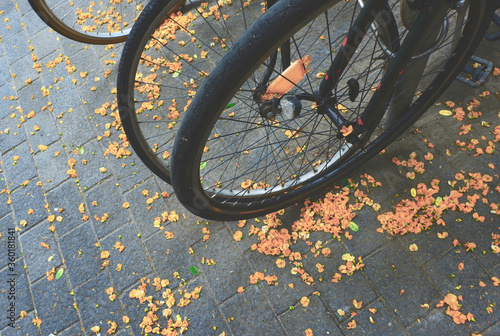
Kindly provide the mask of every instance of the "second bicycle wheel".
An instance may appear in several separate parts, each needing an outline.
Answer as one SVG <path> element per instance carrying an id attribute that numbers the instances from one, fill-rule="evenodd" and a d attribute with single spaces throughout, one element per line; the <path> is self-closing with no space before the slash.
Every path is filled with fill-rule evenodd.
<path id="1" fill-rule="evenodd" d="M 146 0 L 103 0 L 99 1 L 85 0 L 78 1 L 62 0 L 29 0 L 30 5 L 44 22 L 53 29 L 64 36 L 79 42 L 93 44 L 110 44 L 122 42 L 126 40 L 134 22 L 144 8 L 148 1 Z"/>
<path id="2" fill-rule="evenodd" d="M 398 111 L 396 118 L 375 119 L 364 131 L 349 135 L 374 96 L 400 46 L 409 34 L 407 26 L 411 27 L 410 13 L 400 8 L 400 1 L 346 1 L 307 0 L 289 1 L 283 0 L 268 11 L 236 44 L 213 71 L 198 92 L 188 111 L 178 132 L 172 160 L 172 180 L 177 197 L 193 213 L 209 219 L 230 220 L 255 217 L 293 204 L 365 162 L 380 151 L 415 122 L 440 95 L 470 56 L 487 26 L 491 1 L 459 2 L 448 10 L 444 20 L 429 30 L 435 32 L 434 41 L 418 51 L 408 64 L 394 87 L 389 88 L 392 93 L 384 107 L 390 112 Z M 327 76 L 334 76 L 335 83 L 327 96 L 319 95 Z M 400 12 L 405 14 L 405 20 L 401 23 Z"/>
<path id="3" fill-rule="evenodd" d="M 136 22 L 124 47 L 119 66 L 117 91 L 120 116 L 123 128 L 135 152 L 150 170 L 170 184 L 170 155 L 175 135 L 185 112 L 199 87 L 228 49 L 247 28 L 254 21 L 262 14 L 266 2 L 246 1 L 212 1 L 203 2 L 187 0 L 179 12 L 178 7 L 179 1 L 152 0 L 147 6 Z M 267 1 L 269 6 L 274 1 Z"/>

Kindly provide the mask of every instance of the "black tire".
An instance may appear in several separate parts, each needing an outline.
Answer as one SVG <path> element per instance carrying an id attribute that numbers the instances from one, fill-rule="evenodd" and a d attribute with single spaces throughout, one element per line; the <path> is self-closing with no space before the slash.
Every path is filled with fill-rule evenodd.
<path id="1" fill-rule="evenodd" d="M 169 154 L 173 146 L 173 140 L 185 111 L 196 91 L 208 74 L 227 51 L 229 47 L 262 13 L 262 2 L 234 2 L 234 4 L 221 6 L 214 0 L 208 1 L 209 5 L 205 7 L 200 7 L 200 1 L 186 0 L 182 11 L 177 11 L 178 1 L 152 0 L 145 8 L 135 24 L 124 47 L 119 65 L 117 90 L 119 111 L 123 128 L 135 152 L 148 168 L 166 182 L 170 184 L 170 161 Z M 155 33 L 172 23 L 172 29 L 177 28 L 175 41 L 162 36 L 161 43 Z M 174 63 L 182 64 L 180 72 L 173 69 Z M 173 115 L 169 109 L 177 104 L 177 110 Z M 151 105 L 151 110 L 144 110 L 144 102 Z M 211 9 L 216 9 L 221 17 L 217 20 L 218 14 Z M 170 21 L 166 20 L 172 15 L 176 15 Z M 192 21 L 191 14 L 197 17 Z M 189 57 L 179 58 L 181 54 Z M 155 65 L 162 65 L 155 70 Z M 155 78 L 147 79 L 152 74 Z M 150 88 L 143 88 L 149 84 Z"/>
<path id="2" fill-rule="evenodd" d="M 147 3 L 147 0 L 135 0 L 131 2 L 125 1 L 115 4 L 111 4 L 109 0 L 105 5 L 103 1 L 95 1 L 85 0 L 77 3 L 76 8 L 72 1 L 58 0 L 29 0 L 30 5 L 38 15 L 46 24 L 59 33 L 64 36 L 79 42 L 93 44 L 111 44 L 123 42 L 126 40 L 135 20 Z"/>
<path id="3" fill-rule="evenodd" d="M 196 215 L 209 219 L 231 220 L 255 217 L 286 207 L 320 190 L 364 163 L 383 149 L 413 124 L 443 92 L 470 57 L 487 28 L 493 7 L 493 1 L 471 1 L 465 9 L 451 9 L 442 24 L 439 45 L 426 55 L 422 53 L 412 61 L 412 67 L 426 57 L 430 57 L 415 94 L 396 122 L 380 119 L 357 139 L 348 141 L 343 138 L 332 119 L 317 114 L 313 108 L 307 108 L 295 120 L 278 113 L 274 122 L 262 116 L 262 95 L 254 89 L 268 64 L 280 64 L 271 60 L 275 51 L 288 39 L 295 39 L 291 46 L 300 50 L 300 44 L 316 40 L 322 34 L 320 18 L 326 22 L 348 6 L 357 3 L 340 1 L 337 9 L 332 1 L 318 0 L 283 0 L 262 16 L 220 62 L 199 90 L 185 117 L 176 137 L 172 161 L 173 186 L 180 202 Z M 387 55 L 373 33 L 366 35 L 367 44 L 358 47 L 359 55 L 372 52 L 368 68 L 356 72 L 355 65 L 348 67 L 334 87 L 335 109 L 340 110 L 339 103 L 345 105 L 345 118 L 348 123 L 355 124 L 370 100 L 372 88 L 377 86 L 391 57 L 386 57 L 381 64 L 374 63 L 379 56 Z M 319 61 L 311 64 L 311 75 L 307 74 L 302 81 L 283 96 L 296 96 L 303 91 L 314 96 L 319 84 L 314 75 L 321 68 L 321 50 L 310 50 Z M 356 77 L 368 79 L 359 90 L 365 95 L 350 105 L 348 98 L 353 85 L 346 85 L 347 79 Z M 293 131 L 301 117 L 299 134 L 288 133 L 299 146 L 293 160 L 289 153 L 292 141 L 280 138 L 278 132 Z M 341 35 L 334 41 L 329 35 L 323 51 L 341 50 L 342 39 Z M 242 117 L 228 117 L 229 106 L 239 106 Z M 398 104 L 399 95 L 392 97 L 389 108 Z M 391 1 L 392 10 L 395 14 L 400 1 Z M 460 24 L 459 13 L 466 14 L 465 26 Z M 399 25 L 401 38 L 407 35 L 403 26 Z M 275 77 L 282 76 L 283 69 L 277 68 Z M 406 68 L 403 77 L 411 75 L 411 69 Z M 300 54 L 294 59 L 303 58 L 307 53 Z M 339 28 L 341 19 L 336 19 L 335 24 Z M 450 22 L 451 32 L 444 27 Z M 236 138 L 240 133 L 244 135 L 242 140 Z M 321 160 L 317 169 L 312 165 Z M 328 66 L 332 62 L 325 56 Z M 305 128 L 309 121 L 310 130 Z M 305 143 L 308 147 L 299 147 Z"/>

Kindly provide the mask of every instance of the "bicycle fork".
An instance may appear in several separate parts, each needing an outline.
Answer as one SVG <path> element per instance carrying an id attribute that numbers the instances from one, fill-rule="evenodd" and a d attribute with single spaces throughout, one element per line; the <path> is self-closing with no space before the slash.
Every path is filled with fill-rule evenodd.
<path id="1" fill-rule="evenodd" d="M 404 41 L 388 63 L 386 72 L 366 107 L 354 125 L 353 131 L 346 140 L 356 143 L 362 133 L 373 128 L 380 122 L 395 92 L 403 91 L 404 95 L 398 94 L 398 103 L 399 111 L 391 112 L 393 120 L 410 104 L 418 85 L 412 84 L 410 88 L 404 87 L 405 83 L 413 81 L 422 74 L 407 76 L 406 72 L 413 71 L 411 64 L 412 58 L 419 53 L 419 50 L 426 50 L 429 36 L 434 36 L 431 46 L 435 41 L 436 33 L 432 30 L 443 21 L 449 6 L 449 0 L 433 1 L 419 1 L 419 6 L 407 35 Z M 325 101 L 332 97 L 332 92 L 338 80 L 369 28 L 380 12 L 387 5 L 387 1 L 371 0 L 366 2 L 338 52 L 320 86 L 319 94 Z M 418 71 L 423 72 L 426 62 L 420 62 Z M 329 116 L 335 124 L 338 120 L 338 116 Z M 402 78 L 407 78 L 407 81 L 402 82 L 399 89 L 398 85 Z M 328 115 L 332 113 L 339 114 L 330 109 Z M 412 8 L 416 1 L 412 1 Z"/>

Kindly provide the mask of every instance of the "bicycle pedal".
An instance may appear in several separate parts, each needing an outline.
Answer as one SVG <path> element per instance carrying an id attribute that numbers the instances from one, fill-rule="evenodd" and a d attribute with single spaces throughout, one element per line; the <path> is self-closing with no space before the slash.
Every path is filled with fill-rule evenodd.
<path id="1" fill-rule="evenodd" d="M 470 64 L 465 65 L 461 72 L 462 75 L 458 75 L 456 79 L 457 80 L 468 85 L 472 87 L 477 87 L 483 84 L 490 73 L 492 72 L 493 66 L 492 62 L 485 60 L 473 55 L 469 61 Z"/>
<path id="2" fill-rule="evenodd" d="M 495 41 L 500 39 L 500 32 L 499 32 L 491 34 L 487 33 L 486 33 L 484 37 L 489 41 Z M 500 26 L 500 15 L 499 15 L 495 13 L 492 19 L 492 23 L 496 24 L 499 28 Z M 500 9 L 500 2 L 499 0 L 499 5 L 498 9 Z"/>

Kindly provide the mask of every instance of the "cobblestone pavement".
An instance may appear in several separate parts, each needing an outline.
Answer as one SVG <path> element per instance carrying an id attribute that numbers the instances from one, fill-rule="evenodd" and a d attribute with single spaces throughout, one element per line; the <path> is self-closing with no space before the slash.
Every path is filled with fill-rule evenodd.
<path id="1" fill-rule="evenodd" d="M 454 83 L 441 100 L 464 104 L 476 97 L 482 103 L 473 110 L 483 112 L 479 118 L 459 120 L 439 114 L 445 105 L 434 106 L 419 123 L 362 170 L 351 173 L 354 183 L 366 172 L 383 186 L 369 189 L 368 196 L 382 207 L 377 211 L 367 205 L 355 214 L 359 230 L 348 230 L 353 238 L 332 239 L 331 234 L 314 232 L 309 237 L 312 247 L 299 238 L 290 248 L 301 265 L 295 269 L 289 260 L 282 269 L 277 256 L 263 255 L 251 247 L 259 241 L 256 235 L 247 235 L 252 227 L 262 228 L 262 219 L 249 220 L 242 229 L 237 222 L 206 222 L 192 216 L 179 205 L 169 186 L 153 176 L 133 154 L 125 160 L 106 153 L 114 142 L 121 145 L 120 131 L 116 130 L 114 86 L 121 46 L 87 46 L 65 39 L 45 26 L 25 1 L 2 0 L 0 7 L 0 184 L 0 268 L 0 335 L 84 335 L 105 334 L 116 328 L 117 335 L 140 335 L 148 319 L 158 315 L 162 330 L 169 323 L 162 314 L 172 312 L 172 319 L 179 332 L 184 319 L 189 323 L 187 335 L 303 335 L 308 327 L 317 335 L 500 335 L 500 291 L 495 277 L 500 277 L 500 256 L 492 252 L 492 243 L 499 242 L 500 221 L 490 204 L 500 204 L 498 168 L 500 164 L 498 151 L 487 155 L 488 142 L 495 140 L 495 126 L 500 124 L 499 103 L 500 76 L 492 77 L 478 90 Z M 491 187 L 473 190 L 466 195 L 481 194 L 472 212 L 447 211 L 443 217 L 446 225 L 435 225 L 422 233 L 394 236 L 376 231 L 382 227 L 376 216 L 388 212 L 403 199 L 411 199 L 419 182 L 430 188 L 432 179 L 440 179 L 440 197 L 451 193 L 450 183 L 461 172 L 466 180 L 478 182 L 470 173 L 488 174 L 493 180 L 483 179 Z M 393 164 L 392 157 L 408 161 L 413 151 L 426 170 L 413 180 L 405 178 L 412 168 Z M 351 257 L 361 257 L 365 266 L 335 283 L 331 281 Z M 476 53 L 499 64 L 500 42 L 484 42 Z M 289 208 L 281 218 L 287 230 L 300 218 L 300 205 Z M 458 319 L 473 313 L 474 319 L 457 325 L 447 311 Z M 142 288 L 156 305 L 140 302 Z M 158 227 L 154 221 L 163 214 L 170 218 Z M 243 232 L 241 242 L 232 238 L 237 230 Z M 78 177 L 68 175 L 69 164 L 73 165 Z M 94 112 L 104 105 L 107 115 Z M 448 293 L 458 296 L 459 308 Z M 431 160 L 423 158 L 429 152 L 435 157 Z M 488 89 L 490 96 L 478 97 Z M 171 311 L 163 309 L 175 302 Z M 40 73 L 32 64 L 40 64 Z M 261 272 L 266 278 L 259 282 Z"/>

